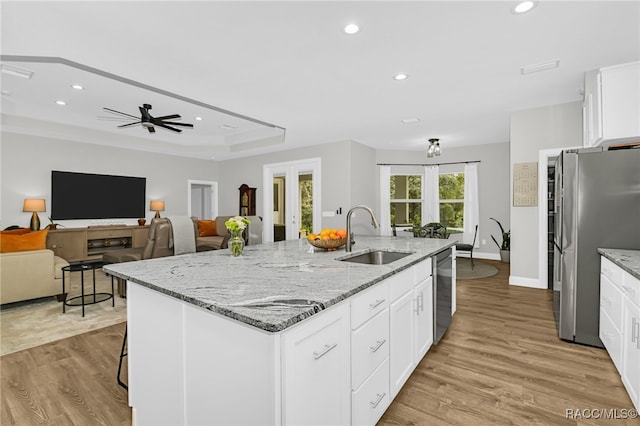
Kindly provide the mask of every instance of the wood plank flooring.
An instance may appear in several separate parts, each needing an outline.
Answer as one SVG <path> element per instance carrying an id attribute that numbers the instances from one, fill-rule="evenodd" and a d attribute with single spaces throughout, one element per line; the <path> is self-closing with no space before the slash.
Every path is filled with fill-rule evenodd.
<path id="1" fill-rule="evenodd" d="M 632 406 L 613 364 L 604 350 L 562 342 L 557 337 L 553 317 L 550 291 L 508 286 L 508 265 L 489 261 L 501 271 L 494 277 L 458 282 L 458 307 L 452 325 L 439 345 L 432 347 L 380 421 L 379 425 L 614 425 L 640 425 L 640 420 L 566 419 L 566 409 L 628 409 Z M 0 357 L 0 425 L 131 425 L 131 411 L 127 404 L 127 393 L 115 381 L 124 323 Z"/>
<path id="2" fill-rule="evenodd" d="M 604 425 L 640 425 L 640 419 L 623 419 L 615 420 L 567 418 L 567 410 L 606 409 L 629 409 L 633 407 L 614 365 L 605 350 L 564 342 L 558 339 L 553 314 L 552 291 L 526 288 L 508 285 L 509 266 L 498 262 L 482 260 L 499 268 L 499 274 L 490 278 L 458 281 L 457 310 L 450 328 L 437 346 L 432 347 L 381 419 L 379 425 Z M 583 412 L 585 417 L 594 412 Z"/>

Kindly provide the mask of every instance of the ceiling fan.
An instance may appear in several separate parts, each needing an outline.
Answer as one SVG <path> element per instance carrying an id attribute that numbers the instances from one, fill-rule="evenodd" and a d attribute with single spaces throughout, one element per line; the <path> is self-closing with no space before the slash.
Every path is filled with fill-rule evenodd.
<path id="1" fill-rule="evenodd" d="M 153 107 L 149 104 L 143 104 L 139 109 L 141 116 L 139 117 L 104 107 L 103 109 L 110 112 L 115 113 L 138 120 L 138 121 L 131 123 L 118 126 L 118 128 L 127 127 L 140 124 L 147 129 L 150 134 L 155 132 L 154 126 L 161 127 L 178 133 L 182 132 L 182 130 L 172 126 L 181 126 L 191 128 L 193 128 L 193 124 L 168 121 L 167 120 L 182 118 L 179 114 L 175 114 L 159 117 L 153 117 L 149 112 Z"/>

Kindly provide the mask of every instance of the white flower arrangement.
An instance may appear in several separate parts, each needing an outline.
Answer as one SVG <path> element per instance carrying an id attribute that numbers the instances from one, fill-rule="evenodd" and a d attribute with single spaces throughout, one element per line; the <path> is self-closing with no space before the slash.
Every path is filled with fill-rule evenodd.
<path id="1" fill-rule="evenodd" d="M 228 230 L 233 233 L 239 231 L 243 231 L 251 223 L 247 218 L 240 216 L 235 216 L 226 221 L 225 225 Z"/>

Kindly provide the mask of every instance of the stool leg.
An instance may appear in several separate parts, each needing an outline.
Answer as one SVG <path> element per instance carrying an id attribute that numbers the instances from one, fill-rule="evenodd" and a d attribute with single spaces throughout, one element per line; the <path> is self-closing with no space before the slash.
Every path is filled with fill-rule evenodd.
<path id="1" fill-rule="evenodd" d="M 112 294 L 111 292 L 112 300 L 112 307 L 115 307 L 115 302 L 114 285 L 114 279 L 112 275 L 111 278 L 111 284 Z"/>
<path id="2" fill-rule="evenodd" d="M 127 390 L 128 390 L 128 386 L 124 383 L 122 382 L 120 377 L 123 363 L 123 358 L 127 356 L 128 354 L 129 353 L 125 353 L 125 349 L 127 341 L 127 336 L 128 328 L 127 330 L 128 325 L 125 325 L 125 331 L 124 335 L 120 354 L 119 365 L 117 375 L 117 381 L 120 386 Z"/>

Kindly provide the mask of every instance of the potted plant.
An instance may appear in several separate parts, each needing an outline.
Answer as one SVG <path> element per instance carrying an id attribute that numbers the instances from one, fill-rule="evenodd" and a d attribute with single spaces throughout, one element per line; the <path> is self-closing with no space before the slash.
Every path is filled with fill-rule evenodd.
<path id="1" fill-rule="evenodd" d="M 54 230 L 57 229 L 58 226 L 63 227 L 63 225 L 55 223 L 51 217 L 49 216 L 48 218 L 50 222 L 50 224 L 46 226 L 46 229 L 50 230 Z"/>
<path id="2" fill-rule="evenodd" d="M 505 232 L 503 227 L 499 221 L 494 218 L 489 218 L 496 222 L 500 228 L 502 236 L 502 243 L 499 243 L 493 235 L 491 235 L 492 240 L 496 243 L 500 251 L 500 258 L 503 263 L 510 263 L 510 230 Z"/>

